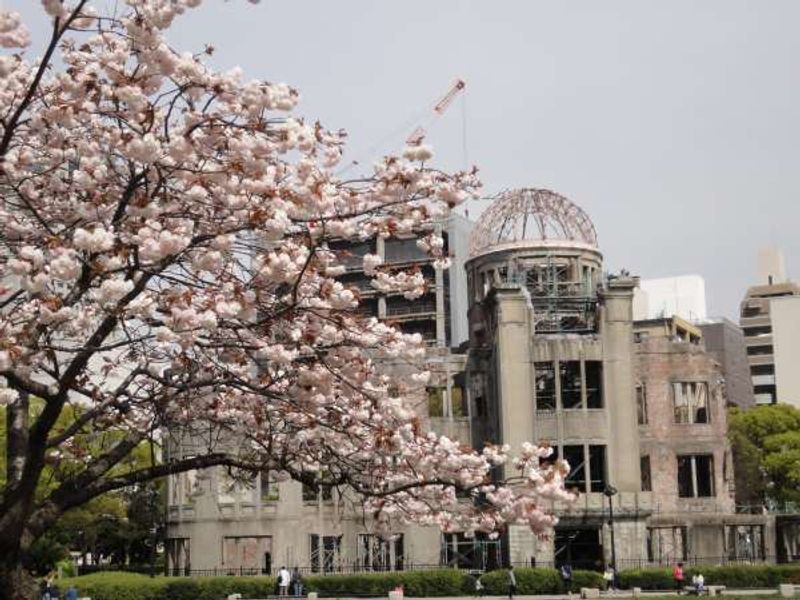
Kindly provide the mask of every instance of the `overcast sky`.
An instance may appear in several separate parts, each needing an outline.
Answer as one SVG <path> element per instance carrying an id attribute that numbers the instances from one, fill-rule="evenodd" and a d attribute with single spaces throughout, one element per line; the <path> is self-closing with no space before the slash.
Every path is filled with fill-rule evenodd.
<path id="1" fill-rule="evenodd" d="M 444 168 L 479 165 L 487 196 L 512 186 L 548 187 L 565 195 L 585 209 L 595 222 L 607 269 L 625 268 L 646 278 L 698 273 L 706 280 L 709 313 L 735 317 L 743 291 L 756 280 L 756 251 L 761 245 L 777 245 L 785 252 L 789 276 L 800 274 L 800 101 L 800 34 L 800 1 L 572 1 L 348 1 L 264 0 L 256 6 L 241 0 L 207 0 L 203 7 L 182 18 L 170 35 L 176 49 L 199 50 L 206 42 L 218 48 L 213 60 L 217 67 L 241 66 L 249 77 L 288 82 L 302 91 L 301 114 L 350 131 L 350 157 L 367 162 L 384 152 L 398 150 L 414 126 L 428 122 L 431 107 L 457 76 L 467 81 L 466 94 L 430 127 L 429 140 Z M 41 47 L 44 26 L 36 0 L 0 0 L 0 5 L 23 12 Z M 487 202 L 470 205 L 470 217 L 476 217 Z"/>

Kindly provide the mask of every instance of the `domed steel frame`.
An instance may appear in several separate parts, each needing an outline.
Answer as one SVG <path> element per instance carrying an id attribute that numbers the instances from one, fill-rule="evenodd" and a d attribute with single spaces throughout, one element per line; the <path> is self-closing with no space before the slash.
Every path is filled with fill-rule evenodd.
<path id="1" fill-rule="evenodd" d="M 518 244 L 527 241 L 531 242 L 552 240 L 582 243 L 597 248 L 597 236 L 595 228 L 590 218 L 582 209 L 560 194 L 546 189 L 523 188 L 501 192 L 490 206 L 481 216 L 473 229 L 470 239 L 469 256 L 474 257 L 499 247 Z"/>

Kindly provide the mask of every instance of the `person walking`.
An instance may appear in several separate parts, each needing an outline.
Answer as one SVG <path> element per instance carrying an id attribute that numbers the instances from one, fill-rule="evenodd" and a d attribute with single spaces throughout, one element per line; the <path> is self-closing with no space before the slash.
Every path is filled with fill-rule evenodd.
<path id="1" fill-rule="evenodd" d="M 291 580 L 291 574 L 285 566 L 282 566 L 278 573 L 279 596 L 287 596 Z"/>
<path id="2" fill-rule="evenodd" d="M 616 592 L 616 572 L 613 565 L 609 564 L 604 572 L 603 577 L 605 583 L 606 591 L 610 593 Z"/>
<path id="3" fill-rule="evenodd" d="M 560 568 L 560 574 L 562 581 L 563 587 L 567 594 L 571 596 L 572 581 L 573 575 L 571 565 L 568 563 L 563 563 Z"/>
<path id="4" fill-rule="evenodd" d="M 508 581 L 508 594 L 509 600 L 513 600 L 513 597 L 516 591 L 517 584 L 513 566 L 509 565 L 507 573 Z"/>
<path id="5" fill-rule="evenodd" d="M 683 591 L 684 577 L 683 562 L 678 562 L 673 568 L 672 573 L 677 592 L 680 595 Z"/>
<path id="6" fill-rule="evenodd" d="M 298 567 L 294 567 L 293 571 L 291 575 L 291 592 L 293 596 L 303 596 L 303 579 Z"/>
<path id="7" fill-rule="evenodd" d="M 64 600 L 78 600 L 78 592 L 74 585 L 70 586 L 66 593 L 65 592 Z"/>
<path id="8" fill-rule="evenodd" d="M 478 571 L 474 571 L 470 573 L 470 574 L 473 579 L 474 598 L 483 598 L 484 594 L 484 588 L 483 583 L 481 580 L 481 573 Z"/>

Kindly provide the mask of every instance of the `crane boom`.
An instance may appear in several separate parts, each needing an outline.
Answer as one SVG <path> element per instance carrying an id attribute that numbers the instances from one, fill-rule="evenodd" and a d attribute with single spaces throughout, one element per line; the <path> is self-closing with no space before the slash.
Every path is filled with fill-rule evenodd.
<path id="1" fill-rule="evenodd" d="M 434 111 L 439 114 L 443 114 L 447 108 L 458 94 L 465 88 L 466 83 L 462 80 L 458 78 L 447 93 L 434 107 Z"/>
<path id="2" fill-rule="evenodd" d="M 457 79 L 451 86 L 447 92 L 436 104 L 433 109 L 436 116 L 440 116 L 444 113 L 455 98 L 466 86 L 465 80 Z M 406 140 L 406 144 L 413 146 L 417 146 L 421 144 L 426 134 L 425 129 L 421 126 L 417 126 Z"/>

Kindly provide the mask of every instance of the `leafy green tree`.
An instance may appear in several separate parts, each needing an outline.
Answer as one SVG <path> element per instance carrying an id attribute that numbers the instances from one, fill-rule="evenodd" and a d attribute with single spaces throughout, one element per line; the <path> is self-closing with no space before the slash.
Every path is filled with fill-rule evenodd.
<path id="1" fill-rule="evenodd" d="M 733 451 L 737 502 L 741 504 L 779 503 L 800 501 L 800 410 L 789 405 L 778 404 L 759 407 L 744 411 L 733 407 L 729 413 L 729 434 Z"/>
<path id="2" fill-rule="evenodd" d="M 158 541 L 157 536 L 163 529 L 163 514 L 159 507 L 163 506 L 163 481 L 153 481 L 107 493 L 94 498 L 86 503 L 66 511 L 62 518 L 44 535 L 34 542 L 31 550 L 34 573 L 43 575 L 54 570 L 58 562 L 67 559 L 71 551 L 99 559 L 110 559 L 113 565 L 146 565 L 152 560 L 154 548 Z M 87 432 L 76 436 L 76 444 L 58 460 L 47 465 L 45 475 L 40 481 L 37 495 L 41 497 L 58 484 L 70 473 L 80 469 L 83 457 L 99 454 L 107 445 L 114 443 L 121 434 L 108 431 L 96 434 Z M 7 418 L 5 407 L 0 406 L 0 487 L 6 480 Z M 146 444 L 131 453 L 129 463 L 139 468 L 147 466 L 154 458 Z M 76 407 L 62 416 L 63 426 L 81 416 L 81 407 Z M 31 418 L 35 418 L 43 404 L 34 398 L 30 404 Z"/>

